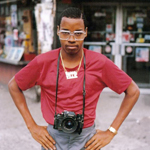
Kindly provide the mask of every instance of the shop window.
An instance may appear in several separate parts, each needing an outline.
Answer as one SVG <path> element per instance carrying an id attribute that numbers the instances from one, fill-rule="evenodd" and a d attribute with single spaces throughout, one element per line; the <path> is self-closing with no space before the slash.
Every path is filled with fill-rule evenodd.
<path id="1" fill-rule="evenodd" d="M 36 36 L 35 32 L 36 28 L 35 27 L 35 23 L 33 15 L 33 5 L 26 7 L 18 4 L 21 4 L 13 2 L 11 3 L 5 3 L 1 5 L 0 6 L 0 59 L 4 59 L 9 61 L 14 61 L 19 62 L 20 60 L 27 61 L 32 60 L 36 55 L 36 50 L 35 52 L 36 46 Z"/>
<path id="2" fill-rule="evenodd" d="M 133 51 L 129 52 L 127 52 L 129 54 L 125 56 L 124 60 L 125 60 L 127 64 L 126 65 L 126 70 L 129 76 L 131 76 L 134 80 L 136 82 L 139 84 L 140 83 L 145 84 L 145 87 L 149 87 L 150 81 L 150 60 L 149 62 L 150 54 L 150 47 L 138 46 L 132 47 L 133 49 Z M 126 50 L 129 48 L 127 45 Z M 141 87 L 144 85 L 140 86 Z"/>
<path id="3" fill-rule="evenodd" d="M 115 7 L 109 6 L 83 6 L 84 13 L 85 13 L 88 25 L 88 35 L 85 41 L 89 41 L 89 42 L 93 41 L 98 42 L 114 42 L 115 40 L 115 15 L 116 11 Z"/>
<path id="4" fill-rule="evenodd" d="M 123 43 L 149 43 L 150 41 L 150 8 L 146 7 L 124 7 L 123 12 L 123 33 L 122 37 Z"/>

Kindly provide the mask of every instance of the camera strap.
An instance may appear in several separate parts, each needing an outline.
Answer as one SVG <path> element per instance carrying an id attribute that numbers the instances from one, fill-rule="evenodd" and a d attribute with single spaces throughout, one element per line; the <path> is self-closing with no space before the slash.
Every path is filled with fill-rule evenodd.
<path id="1" fill-rule="evenodd" d="M 55 103 L 55 117 L 57 114 L 57 109 L 56 111 L 57 107 L 57 102 L 58 88 L 59 72 L 60 57 L 60 52 L 59 55 L 57 63 L 57 72 L 56 85 L 56 90 Z M 83 86 L 83 110 L 82 114 L 83 118 L 81 119 L 84 119 L 84 115 L 85 105 L 85 97 L 86 93 L 85 88 L 85 80 L 86 76 L 85 78 L 86 72 L 85 74 L 86 70 L 86 63 L 85 54 L 84 57 L 84 73 Z"/>

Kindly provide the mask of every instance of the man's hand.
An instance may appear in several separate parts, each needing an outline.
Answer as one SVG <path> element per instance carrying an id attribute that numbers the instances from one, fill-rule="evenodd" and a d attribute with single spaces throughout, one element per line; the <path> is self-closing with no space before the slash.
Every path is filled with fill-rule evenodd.
<path id="1" fill-rule="evenodd" d="M 47 127 L 45 126 L 41 126 L 35 125 L 34 127 L 30 128 L 29 129 L 30 132 L 33 138 L 38 142 L 47 150 L 56 150 L 56 147 L 54 146 L 55 142 L 54 140 L 49 134 L 47 130 Z"/>
<path id="2" fill-rule="evenodd" d="M 113 138 L 115 135 L 116 134 L 111 133 L 109 130 L 105 131 L 97 130 L 97 133 L 87 142 L 85 146 L 86 150 L 101 150 L 99 149 L 105 146 L 110 143 L 110 142 Z"/>
<path id="3" fill-rule="evenodd" d="M 16 106 L 20 112 L 25 121 L 26 124 L 32 135 L 34 139 L 42 145 L 46 150 L 51 149 L 49 150 L 54 150 L 56 149 L 54 145 L 55 143 L 54 139 L 50 136 L 47 130 L 47 127 L 38 126 L 35 122 L 31 115 L 26 102 L 25 97 L 22 91 L 19 87 L 16 81 L 14 76 L 9 83 L 8 85 L 10 93 Z"/>

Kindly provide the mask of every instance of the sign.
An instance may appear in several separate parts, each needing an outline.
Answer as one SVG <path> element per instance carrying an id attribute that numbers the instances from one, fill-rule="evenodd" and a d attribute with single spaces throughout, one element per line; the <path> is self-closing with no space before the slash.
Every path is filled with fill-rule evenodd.
<path id="1" fill-rule="evenodd" d="M 90 45 L 88 49 L 96 52 L 101 53 L 102 51 L 102 47 L 97 45 L 93 46 L 95 45 Z"/>
<path id="2" fill-rule="evenodd" d="M 21 58 L 24 52 L 24 48 L 22 47 L 11 47 L 9 52 L 6 58 L 7 59 L 12 60 L 17 62 L 20 61 Z"/>
<path id="3" fill-rule="evenodd" d="M 135 61 L 138 62 L 148 62 L 149 60 L 149 48 L 144 48 L 138 47 L 136 48 L 136 52 Z"/>
<path id="4" fill-rule="evenodd" d="M 123 32 L 122 37 L 122 41 L 127 43 L 130 42 L 130 33 L 128 32 Z"/>
<path id="5" fill-rule="evenodd" d="M 106 24 L 106 32 L 113 32 L 113 25 L 111 24 Z"/>
<path id="6" fill-rule="evenodd" d="M 12 27 L 17 27 L 17 21 L 18 23 L 17 14 L 17 5 L 11 5 L 11 23 Z"/>

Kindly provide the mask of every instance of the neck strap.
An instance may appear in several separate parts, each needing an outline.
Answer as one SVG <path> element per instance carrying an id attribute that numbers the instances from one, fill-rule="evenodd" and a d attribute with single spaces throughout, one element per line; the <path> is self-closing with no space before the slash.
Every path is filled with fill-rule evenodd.
<path id="1" fill-rule="evenodd" d="M 57 72 L 56 85 L 56 90 L 55 103 L 55 117 L 57 114 L 57 102 L 58 88 L 59 72 L 59 70 L 60 56 L 61 54 L 59 52 L 59 55 L 57 63 Z M 85 97 L 86 93 L 85 88 L 85 80 L 86 76 L 85 78 L 86 66 L 86 61 L 85 56 L 83 53 L 84 57 L 84 73 L 83 86 L 83 110 L 82 115 L 84 120 L 84 116 L 85 104 Z"/>

